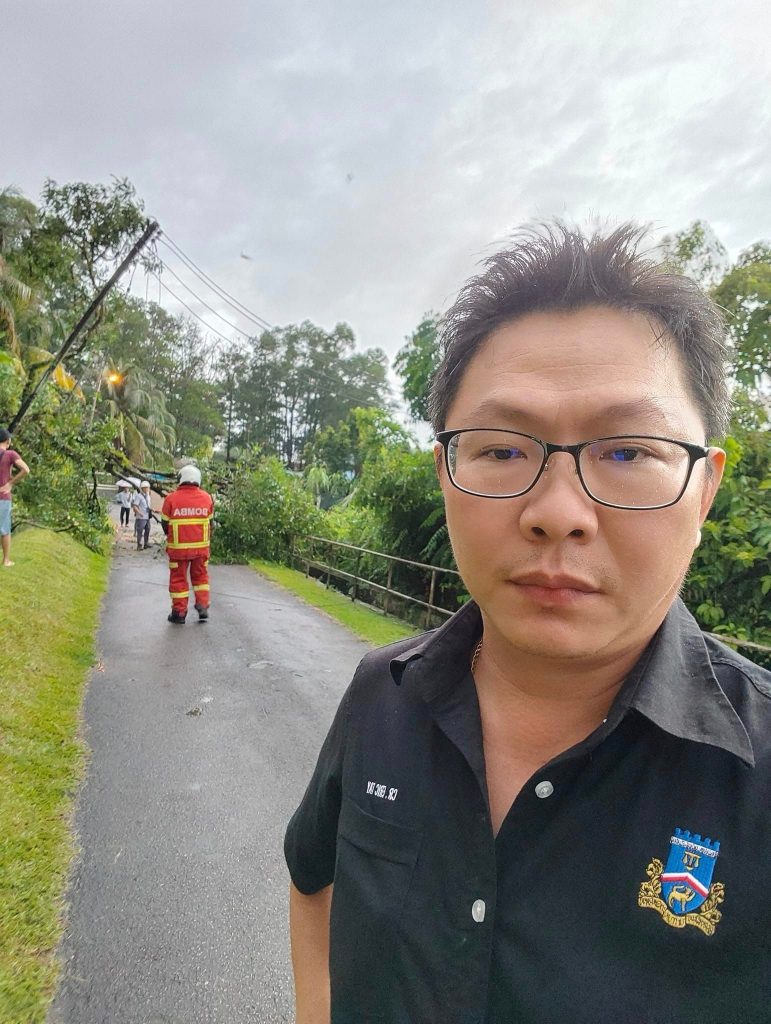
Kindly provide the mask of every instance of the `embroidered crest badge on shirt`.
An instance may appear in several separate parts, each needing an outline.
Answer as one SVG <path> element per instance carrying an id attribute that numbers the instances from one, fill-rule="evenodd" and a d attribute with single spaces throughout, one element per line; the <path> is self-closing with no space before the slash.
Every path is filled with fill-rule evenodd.
<path id="1" fill-rule="evenodd" d="M 666 867 L 657 859 L 653 859 L 645 870 L 649 880 L 641 883 L 638 898 L 638 906 L 656 910 L 667 924 L 676 928 L 692 925 L 698 928 L 706 935 L 713 935 L 722 915 L 718 907 L 724 901 L 725 889 L 721 882 L 711 882 L 721 843 L 676 828 L 670 840 L 670 849 Z"/>

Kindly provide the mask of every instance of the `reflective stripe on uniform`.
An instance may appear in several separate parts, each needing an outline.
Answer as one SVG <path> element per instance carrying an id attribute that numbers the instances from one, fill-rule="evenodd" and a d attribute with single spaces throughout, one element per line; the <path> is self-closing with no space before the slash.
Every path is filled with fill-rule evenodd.
<path id="1" fill-rule="evenodd" d="M 175 592 L 170 590 L 170 595 L 173 599 L 176 598 L 185 598 L 189 597 L 189 589 L 184 591 L 179 591 Z"/>
<path id="2" fill-rule="evenodd" d="M 193 588 L 194 592 L 205 591 L 211 590 L 209 584 L 203 584 L 195 585 L 194 583 Z"/>
<path id="3" fill-rule="evenodd" d="M 169 561 L 169 568 L 178 568 L 179 566 L 179 562 Z"/>
<path id="4" fill-rule="evenodd" d="M 193 542 L 177 541 L 173 543 L 167 543 L 166 548 L 167 551 L 183 550 L 208 548 L 210 546 L 209 539 L 198 542 Z"/>

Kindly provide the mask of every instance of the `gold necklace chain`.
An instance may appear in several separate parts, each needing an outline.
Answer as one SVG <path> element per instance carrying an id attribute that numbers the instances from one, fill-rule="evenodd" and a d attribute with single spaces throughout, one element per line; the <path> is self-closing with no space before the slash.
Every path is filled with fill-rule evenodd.
<path id="1" fill-rule="evenodd" d="M 483 638 L 481 638 L 476 647 L 472 656 L 471 663 L 471 672 L 473 676 L 477 663 L 478 659 L 480 655 L 483 643 Z"/>

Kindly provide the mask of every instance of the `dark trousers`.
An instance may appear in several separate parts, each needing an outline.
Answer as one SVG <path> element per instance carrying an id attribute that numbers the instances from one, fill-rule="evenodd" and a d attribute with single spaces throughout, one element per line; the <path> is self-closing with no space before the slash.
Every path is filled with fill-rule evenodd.
<path id="1" fill-rule="evenodd" d="M 143 546 L 148 548 L 150 527 L 150 520 L 137 518 L 135 521 L 135 528 L 138 548 Z"/>
<path id="2" fill-rule="evenodd" d="M 120 526 L 129 526 L 130 520 L 130 508 L 121 506 L 120 509 Z"/>

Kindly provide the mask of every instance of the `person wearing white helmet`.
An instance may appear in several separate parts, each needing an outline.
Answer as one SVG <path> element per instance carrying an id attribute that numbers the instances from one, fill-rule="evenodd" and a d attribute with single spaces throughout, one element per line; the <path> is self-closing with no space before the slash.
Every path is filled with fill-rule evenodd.
<path id="1" fill-rule="evenodd" d="M 117 483 L 117 492 L 115 500 L 120 510 L 120 526 L 128 529 L 130 524 L 130 513 L 133 502 L 132 495 L 132 485 L 127 481 L 123 479 Z"/>
<path id="2" fill-rule="evenodd" d="M 183 466 L 179 473 L 179 484 L 190 483 L 200 486 L 202 478 L 200 469 L 193 464 Z"/>
<path id="3" fill-rule="evenodd" d="M 132 505 L 135 515 L 135 529 L 137 545 L 137 550 L 147 549 L 149 545 L 150 522 L 152 517 L 152 510 L 150 492 L 150 483 L 144 479 L 140 485 L 140 491 L 134 495 Z"/>
<path id="4" fill-rule="evenodd" d="M 179 487 L 165 498 L 162 511 L 161 524 L 167 539 L 166 547 L 170 570 L 169 589 L 172 601 L 172 609 L 167 621 L 176 624 L 185 624 L 191 585 L 194 593 L 194 604 L 200 622 L 208 619 L 210 600 L 208 565 L 213 508 L 213 500 L 210 494 L 201 488 L 201 471 L 193 464 L 182 467 L 179 473 Z"/>

